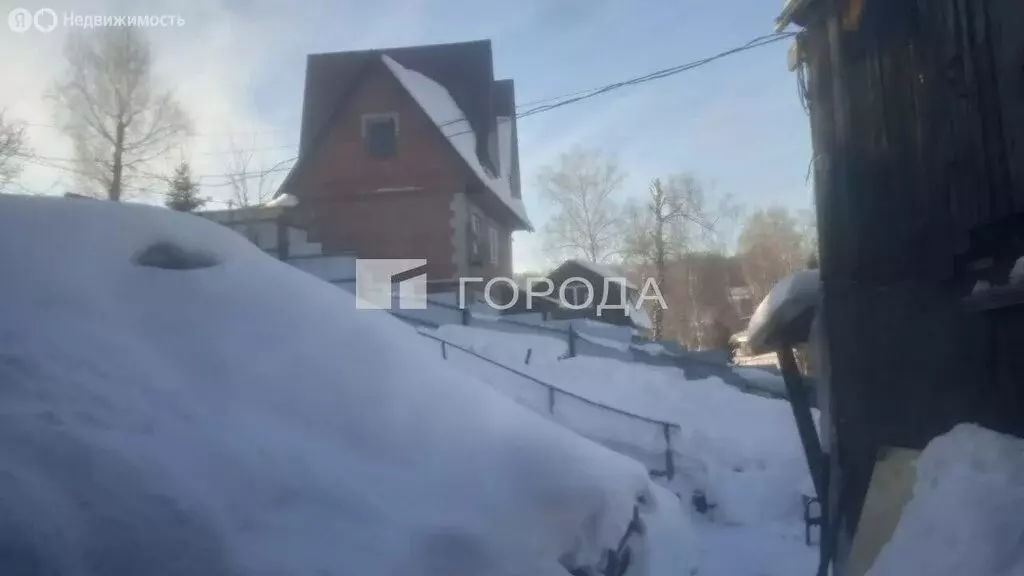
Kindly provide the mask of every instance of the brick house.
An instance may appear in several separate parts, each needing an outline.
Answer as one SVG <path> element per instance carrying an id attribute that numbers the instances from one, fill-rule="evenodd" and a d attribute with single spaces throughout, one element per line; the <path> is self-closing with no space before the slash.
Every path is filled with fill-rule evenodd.
<path id="1" fill-rule="evenodd" d="M 290 194 L 299 200 L 288 216 L 290 223 L 307 229 L 310 241 L 321 244 L 324 254 L 355 254 L 362 258 L 426 258 L 428 280 L 444 284 L 460 277 L 510 276 L 512 269 L 512 231 L 532 231 L 521 198 L 513 80 L 494 80 L 490 40 L 462 43 L 308 55 L 298 160 L 276 194 Z"/>

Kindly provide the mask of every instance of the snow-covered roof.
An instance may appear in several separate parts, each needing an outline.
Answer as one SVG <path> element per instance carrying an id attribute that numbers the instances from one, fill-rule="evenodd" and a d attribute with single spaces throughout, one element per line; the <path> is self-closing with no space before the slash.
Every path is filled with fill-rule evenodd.
<path id="1" fill-rule="evenodd" d="M 482 165 L 477 154 L 476 135 L 463 112 L 447 90 L 440 84 L 419 72 L 406 68 L 387 55 L 381 55 L 383 62 L 412 97 L 438 127 L 477 177 L 484 184 L 509 208 L 523 224 L 532 230 L 532 226 L 521 199 L 513 197 L 510 183 L 504 175 L 495 176 Z M 511 131 L 509 127 L 509 155 L 511 158 Z"/>
<path id="2" fill-rule="evenodd" d="M 298 205 L 298 200 L 295 196 L 286 193 L 278 196 L 269 201 L 264 203 L 263 206 L 272 207 L 294 207 Z"/>
<path id="3" fill-rule="evenodd" d="M 638 287 L 627 279 L 620 273 L 607 266 L 582 259 L 572 259 L 566 263 L 572 263 L 587 269 L 595 274 L 605 278 L 610 278 L 621 279 L 624 286 L 629 289 L 638 291 Z"/>
<path id="4" fill-rule="evenodd" d="M 758 306 L 750 321 L 746 331 L 748 348 L 752 354 L 762 354 L 772 350 L 780 331 L 784 330 L 791 322 L 817 305 L 820 293 L 820 276 L 818 270 L 806 270 L 797 272 L 779 281 L 769 294 Z"/>
<path id="5" fill-rule="evenodd" d="M 635 549 L 637 576 L 669 576 L 682 564 L 658 566 L 658 553 L 672 555 L 682 537 L 664 524 L 687 522 L 680 500 L 653 484 L 642 465 L 608 450 L 515 403 L 464 368 L 443 359 L 434 345 L 385 311 L 357 310 L 353 295 L 266 255 L 240 235 L 201 217 L 150 206 L 0 195 L 0 271 L 5 271 L 0 309 L 0 381 L 0 467 L 5 473 L 2 503 L 5 545 L 22 548 L 43 572 L 65 573 L 86 558 L 125 574 L 144 574 L 172 564 L 177 574 L 403 574 L 411 576 L 566 573 L 559 561 L 571 557 L 589 571 L 625 534 L 639 494 L 647 498 L 640 512 L 646 531 Z M 171 245 L 203 267 L 181 270 L 138 265 L 137 254 L 155 244 Z M 72 473 L 87 464 L 89 474 Z"/>
<path id="6" fill-rule="evenodd" d="M 499 161 L 502 178 L 511 188 L 512 152 L 513 145 L 512 134 L 512 122 L 511 118 L 505 117 L 497 117 L 497 124 Z"/>

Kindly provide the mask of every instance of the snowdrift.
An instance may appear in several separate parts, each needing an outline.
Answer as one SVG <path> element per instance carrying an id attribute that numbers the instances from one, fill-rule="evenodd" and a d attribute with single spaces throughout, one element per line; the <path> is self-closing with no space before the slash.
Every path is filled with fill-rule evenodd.
<path id="1" fill-rule="evenodd" d="M 1024 440 L 999 434 L 973 425 L 960 425 L 947 434 L 932 441 L 917 460 L 917 476 L 912 499 L 905 507 L 892 539 L 882 550 L 868 576 L 902 576 L 908 574 L 928 574 L 932 576 L 1018 576 L 1024 573 L 1024 471 Z"/>
<path id="2" fill-rule="evenodd" d="M 689 524 L 679 500 L 651 483 L 643 467 L 529 412 L 441 359 L 433 343 L 382 311 L 355 310 L 353 296 L 263 254 L 242 237 L 205 219 L 157 208 L 93 201 L 0 196 L 0 560 L 6 573 L 194 575 L 334 574 L 439 576 L 566 575 L 565 566 L 597 566 L 604 550 L 618 546 L 640 496 L 645 535 L 633 544 L 638 557 L 629 574 L 690 574 Z"/>
<path id="3" fill-rule="evenodd" d="M 536 354 L 530 364 L 508 364 L 567 393 L 651 419 L 679 424 L 671 437 L 677 476 L 668 486 L 684 496 L 702 490 L 716 507 L 710 517 L 696 522 L 699 572 L 702 576 L 784 576 L 813 573 L 817 562 L 817 549 L 804 543 L 801 496 L 813 490 L 791 409 L 786 402 L 746 394 L 716 378 L 687 381 L 682 370 L 587 356 L 557 361 L 551 353 Z M 661 427 L 557 394 L 550 419 L 650 466 L 652 470 L 663 468 L 666 442 Z M 550 399 L 542 386 L 450 348 L 447 361 L 480 378 L 523 405 L 547 415 Z M 512 334 L 457 326 L 445 328 L 444 335 L 483 354 L 494 352 L 497 360 L 517 360 L 528 347 L 544 346 L 543 337 L 529 334 Z"/>

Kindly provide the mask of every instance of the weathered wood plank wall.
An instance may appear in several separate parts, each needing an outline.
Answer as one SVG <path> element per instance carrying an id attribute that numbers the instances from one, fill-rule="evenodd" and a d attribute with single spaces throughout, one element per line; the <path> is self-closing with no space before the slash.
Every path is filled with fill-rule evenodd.
<path id="1" fill-rule="evenodd" d="M 830 2 L 822 18 L 809 25 L 801 40 L 806 58 L 813 138 L 824 301 L 823 313 L 827 327 L 840 474 L 840 502 L 850 531 L 854 532 L 877 450 L 883 444 L 917 448 L 961 421 L 971 421 L 1024 436 L 1024 312 L 1006 310 L 982 315 L 961 303 L 973 281 L 963 267 L 964 254 L 993 249 L 979 244 L 979 231 L 992 230 L 993 245 L 1008 235 L 1024 207 L 1024 2 L 1017 0 L 867 0 L 853 26 L 843 24 L 841 2 Z"/>

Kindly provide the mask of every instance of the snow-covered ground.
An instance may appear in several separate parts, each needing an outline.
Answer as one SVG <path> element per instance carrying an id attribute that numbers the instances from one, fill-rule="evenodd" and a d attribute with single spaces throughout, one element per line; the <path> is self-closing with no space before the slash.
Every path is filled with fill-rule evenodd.
<path id="1" fill-rule="evenodd" d="M 746 394 L 716 379 L 686 381 L 681 370 L 586 356 L 557 361 L 557 354 L 535 353 L 530 365 L 512 364 L 518 370 L 572 394 L 643 417 L 675 423 L 681 428 L 672 439 L 681 478 L 671 488 L 681 492 L 688 487 L 705 491 L 717 506 L 710 518 L 699 518 L 696 531 L 700 552 L 701 576 L 783 576 L 814 573 L 818 548 L 805 545 L 801 495 L 813 491 L 790 407 L 786 402 Z M 650 456 L 665 446 L 659 428 L 559 396 L 553 419 L 631 455 Z M 495 350 L 499 357 L 514 359 L 546 343 L 544 338 L 448 325 L 436 334 L 485 355 Z M 544 388 L 460 353 L 451 352 L 449 361 L 481 376 L 526 405 L 543 411 L 548 405 Z"/>
<path id="2" fill-rule="evenodd" d="M 433 343 L 384 311 L 356 310 L 352 295 L 267 256 L 234 232 L 201 218 L 156 208 L 86 200 L 0 196 L 0 514 L 0 552 L 5 573 L 162 576 L 290 574 L 565 576 L 565 566 L 597 566 L 605 549 L 618 546 L 640 496 L 645 534 L 631 540 L 636 555 L 629 576 L 690 575 L 695 556 L 686 506 L 650 481 L 642 466 L 511 402 L 455 363 L 443 361 Z"/>

